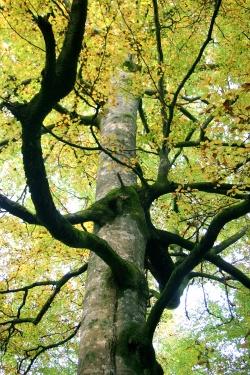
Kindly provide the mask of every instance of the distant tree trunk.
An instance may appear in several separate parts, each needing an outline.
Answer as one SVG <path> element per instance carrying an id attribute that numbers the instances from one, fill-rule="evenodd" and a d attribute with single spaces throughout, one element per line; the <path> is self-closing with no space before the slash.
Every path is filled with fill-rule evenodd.
<path id="1" fill-rule="evenodd" d="M 144 371 L 139 362 L 138 357 L 133 346 L 129 350 L 129 336 L 145 323 L 147 295 L 147 287 L 145 282 L 143 290 L 120 290 L 113 279 L 110 268 L 99 258 L 92 253 L 89 263 L 88 274 L 82 321 L 80 344 L 79 367 L 78 374 L 143 374 Z M 100 228 L 96 228 L 96 234 L 106 240 L 120 256 L 136 265 L 143 274 L 146 242 L 146 233 L 136 218 L 138 214 L 143 216 L 143 211 L 138 208 L 137 215 L 135 214 L 139 200 L 131 205 L 135 211 L 123 207 L 123 200 L 126 201 L 127 197 L 122 195 L 122 185 L 131 186 L 136 183 L 136 176 L 131 170 L 114 161 L 106 154 L 101 152 L 97 180 L 96 196 L 97 200 L 108 194 L 113 188 L 121 188 L 121 211 L 113 221 Z M 135 157 L 136 133 L 136 116 L 138 104 L 138 98 L 123 91 L 120 84 L 118 91 L 111 101 L 108 111 L 101 125 L 101 142 L 108 145 L 107 147 L 116 149 L 115 157 L 129 164 L 131 157 Z M 122 80 L 124 87 L 126 79 L 124 73 Z"/>

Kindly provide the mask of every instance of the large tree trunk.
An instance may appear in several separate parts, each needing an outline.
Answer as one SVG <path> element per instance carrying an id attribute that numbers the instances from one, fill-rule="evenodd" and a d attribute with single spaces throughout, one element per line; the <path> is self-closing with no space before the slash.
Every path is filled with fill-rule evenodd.
<path id="1" fill-rule="evenodd" d="M 96 255 L 92 254 L 89 263 L 80 342 L 79 369 L 77 374 L 143 374 L 143 368 L 133 346 L 129 349 L 129 337 L 137 331 L 138 327 L 142 327 L 145 322 L 147 295 L 146 282 L 143 288 L 121 290 L 116 284 L 109 267 Z M 101 137 L 103 144 L 116 146 L 116 157 L 129 164 L 131 157 L 135 157 L 136 129 L 136 116 L 138 104 L 138 99 L 122 90 L 120 85 L 119 91 L 116 95 L 101 125 Z M 119 255 L 133 263 L 143 272 L 146 241 L 146 234 L 142 224 L 136 218 L 143 214 L 135 193 L 132 199 L 136 199 L 131 206 L 134 210 L 121 208 L 121 212 L 113 221 L 100 228 L 96 228 L 96 233 L 108 242 Z M 96 200 L 102 198 L 115 188 L 121 188 L 121 200 L 127 200 L 126 196 L 122 196 L 122 185 L 131 186 L 136 183 L 136 176 L 131 170 L 113 160 L 106 153 L 101 153 L 97 182 Z M 123 75 L 122 81 L 124 89 L 126 79 Z"/>

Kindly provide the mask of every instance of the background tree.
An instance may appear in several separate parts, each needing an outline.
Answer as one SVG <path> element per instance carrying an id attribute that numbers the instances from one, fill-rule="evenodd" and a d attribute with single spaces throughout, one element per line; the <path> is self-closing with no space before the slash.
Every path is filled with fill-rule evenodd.
<path id="1" fill-rule="evenodd" d="M 249 84 L 247 80 L 247 15 L 249 8 L 245 1 L 178 1 L 167 3 L 155 0 L 138 1 L 132 4 L 127 1 L 94 1 L 88 5 L 86 0 L 60 1 L 6 1 L 0 1 L 2 58 L 1 63 L 1 173 L 2 191 L 0 196 L 2 241 L 1 246 L 1 346 L 3 354 L 2 368 L 5 373 L 65 373 L 74 372 L 75 336 L 81 327 L 79 374 L 97 373 L 162 374 L 163 370 L 156 360 L 152 342 L 155 330 L 165 309 L 176 309 L 183 291 L 191 280 L 212 280 L 224 285 L 225 290 L 242 285 L 249 289 L 250 280 L 247 275 L 245 242 L 250 205 L 247 181 L 249 164 L 248 148 L 247 99 Z M 201 346 L 202 356 L 206 356 L 207 348 Z M 80 311 L 84 293 L 83 319 Z M 87 265 L 88 249 L 92 253 Z M 62 359 L 54 359 L 53 352 Z"/>

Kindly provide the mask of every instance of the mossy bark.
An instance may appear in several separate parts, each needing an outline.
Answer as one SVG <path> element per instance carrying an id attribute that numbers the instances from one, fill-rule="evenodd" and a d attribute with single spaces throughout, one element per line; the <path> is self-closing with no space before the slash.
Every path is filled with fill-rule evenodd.
<path id="1" fill-rule="evenodd" d="M 127 332 L 134 333 L 134 326 L 137 330 L 143 327 L 145 322 L 147 298 L 147 285 L 144 275 L 144 264 L 146 241 L 146 233 L 144 213 L 140 205 L 140 201 L 133 186 L 136 182 L 136 178 L 131 169 L 114 161 L 107 154 L 101 153 L 97 181 L 96 199 L 102 199 L 115 188 L 120 188 L 121 193 L 118 199 L 119 208 L 114 219 L 96 229 L 96 234 L 107 241 L 120 256 L 135 265 L 141 275 L 131 288 L 120 288 L 113 276 L 110 268 L 99 258 L 92 253 L 89 263 L 87 283 L 84 304 L 80 343 L 79 375 L 92 374 L 144 374 L 144 366 L 138 358 L 138 353 L 133 349 L 133 345 Z M 107 144 L 109 148 L 113 148 L 117 151 L 112 155 L 129 165 L 135 154 L 136 126 L 136 117 L 138 102 L 136 97 L 127 94 L 120 88 L 115 98 L 115 102 L 109 109 L 101 125 L 101 136 L 102 142 Z M 125 86 L 124 75 L 121 80 Z"/>

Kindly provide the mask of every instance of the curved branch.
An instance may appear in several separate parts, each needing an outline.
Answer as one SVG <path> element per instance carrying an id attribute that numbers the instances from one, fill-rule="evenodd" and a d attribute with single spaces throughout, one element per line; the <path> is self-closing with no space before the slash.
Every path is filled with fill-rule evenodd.
<path id="1" fill-rule="evenodd" d="M 75 83 L 77 68 L 78 57 L 80 53 L 82 45 L 83 35 L 84 35 L 87 12 L 88 0 L 73 0 L 70 12 L 70 18 L 63 45 L 56 64 L 56 73 L 57 77 L 56 81 L 56 85 L 58 93 L 57 101 L 65 96 L 72 90 Z"/>
<path id="2" fill-rule="evenodd" d="M 217 254 L 222 251 L 227 247 L 231 245 L 237 241 L 246 233 L 247 227 L 242 229 L 242 230 L 221 243 L 211 248 L 204 258 L 232 276 L 234 280 L 238 281 L 248 288 L 250 284 L 249 285 L 250 280 L 244 273 L 229 263 L 224 260 L 219 256 Z M 155 234 L 166 247 L 171 244 L 175 244 L 180 246 L 190 251 L 192 251 L 195 245 L 194 243 L 190 241 L 185 239 L 177 234 L 172 233 L 167 231 L 161 230 L 154 228 Z M 183 257 L 183 254 L 178 254 L 178 255 Z"/>
<path id="3" fill-rule="evenodd" d="M 226 272 L 233 277 L 233 279 L 238 281 L 247 288 L 250 289 L 250 278 L 248 277 L 241 271 L 231 264 L 222 259 L 220 256 L 212 254 L 209 252 L 210 253 L 206 255 L 205 259 L 217 266 L 220 269 Z"/>
<path id="4" fill-rule="evenodd" d="M 152 237 L 156 239 L 158 239 L 166 246 L 168 246 L 172 244 L 175 244 L 190 251 L 194 248 L 195 244 L 195 243 L 182 237 L 179 235 L 165 230 L 161 230 L 154 227 L 153 228 Z M 244 228 L 224 241 L 217 245 L 212 247 L 212 248 L 209 252 L 209 254 L 216 255 L 223 251 L 224 250 L 228 247 L 236 242 L 243 237 L 246 233 L 248 229 L 248 225 Z"/>
<path id="5" fill-rule="evenodd" d="M 167 246 L 174 244 L 178 245 L 181 247 L 191 251 L 195 245 L 195 243 L 184 238 L 179 235 L 165 230 L 161 230 L 154 227 L 153 226 L 153 230 L 152 234 L 153 238 L 160 239 L 161 242 Z"/>
<path id="6" fill-rule="evenodd" d="M 120 275 L 124 274 L 131 274 L 131 267 L 110 247 L 106 241 L 93 234 L 83 232 L 73 227 L 68 220 L 59 213 L 56 208 L 51 194 L 44 164 L 41 145 L 41 134 L 38 128 L 31 129 L 31 124 L 24 123 L 22 128 L 23 132 L 22 135 L 23 145 L 22 143 L 23 163 L 28 185 L 30 189 L 32 200 L 34 204 L 39 221 L 48 229 L 52 236 L 70 247 L 83 248 L 87 248 L 93 251 L 110 266 L 117 280 L 123 285 L 124 278 Z"/>
<path id="7" fill-rule="evenodd" d="M 87 0 L 73 0 L 71 8 L 70 17 L 62 48 L 57 61 L 55 61 L 54 51 L 52 54 L 52 44 L 53 34 L 51 26 L 46 18 L 38 17 L 37 22 L 44 36 L 46 48 L 46 60 L 44 74 L 40 90 L 32 99 L 28 104 L 23 105 L 19 103 L 6 106 L 22 124 L 32 128 L 40 128 L 44 119 L 58 101 L 67 95 L 73 88 L 75 82 L 78 59 L 80 52 L 84 33 L 87 14 Z"/>
<path id="8" fill-rule="evenodd" d="M 231 236 L 222 242 L 218 245 L 214 246 L 210 251 L 211 254 L 216 255 L 220 253 L 225 249 L 239 240 L 244 236 L 249 228 L 250 227 L 246 226 L 240 231 Z"/>
<path id="9" fill-rule="evenodd" d="M 50 23 L 46 17 L 44 17 L 38 16 L 38 17 L 34 19 L 37 24 L 43 35 L 45 43 L 46 49 L 46 59 L 45 68 L 42 74 L 43 76 L 42 82 L 42 86 L 44 90 L 47 90 L 47 94 L 52 88 L 55 75 L 56 60 L 55 45 L 55 41 L 53 32 L 52 27 Z"/>
<path id="10" fill-rule="evenodd" d="M 145 335 L 151 340 L 152 340 L 155 329 L 167 304 L 174 297 L 176 292 L 190 272 L 197 266 L 206 255 L 213 245 L 219 233 L 225 224 L 244 215 L 250 211 L 250 199 L 233 206 L 226 208 L 214 217 L 209 226 L 206 233 L 200 241 L 200 242 L 196 244 L 190 254 L 184 259 L 182 263 L 175 268 L 166 285 L 160 297 L 151 310 L 145 328 Z"/>
<path id="11" fill-rule="evenodd" d="M 250 212 L 250 199 L 237 204 L 231 206 L 224 209 L 216 215 L 210 224 L 206 233 L 204 237 L 201 239 L 199 253 L 204 253 L 208 251 L 213 245 L 219 233 L 225 224 L 242 216 Z"/>
<path id="12" fill-rule="evenodd" d="M 210 274 L 202 272 L 196 272 L 192 271 L 194 272 L 190 272 L 189 277 L 190 279 L 195 278 L 204 278 L 209 280 L 213 280 L 221 283 L 225 285 L 226 283 L 229 286 L 226 282 L 230 280 L 235 280 L 230 277 L 220 277 Z M 232 287 L 231 285 L 230 287 Z"/>

